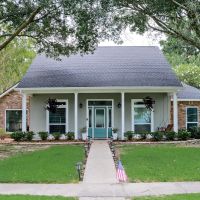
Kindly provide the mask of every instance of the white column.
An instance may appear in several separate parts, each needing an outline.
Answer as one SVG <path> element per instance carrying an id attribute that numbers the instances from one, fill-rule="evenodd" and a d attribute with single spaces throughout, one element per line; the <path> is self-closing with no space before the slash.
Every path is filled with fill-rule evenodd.
<path id="1" fill-rule="evenodd" d="M 178 132 L 178 110 L 177 95 L 175 91 L 173 94 L 173 120 L 174 126 L 173 124 L 174 128 L 174 131 L 177 132 Z"/>
<path id="2" fill-rule="evenodd" d="M 125 109 L 124 96 L 124 92 L 121 92 L 121 124 L 122 138 L 120 139 L 124 140 L 124 130 L 125 132 L 124 126 L 125 128 L 124 123 L 124 118 L 125 114 L 124 116 Z"/>
<path id="3" fill-rule="evenodd" d="M 75 138 L 77 141 L 78 137 L 78 93 L 74 93 L 74 128 Z"/>
<path id="4" fill-rule="evenodd" d="M 22 94 L 22 131 L 25 132 L 27 128 L 27 124 L 25 123 L 27 123 L 26 118 L 26 108 L 27 110 L 26 105 L 26 101 L 27 97 L 26 94 Z"/>

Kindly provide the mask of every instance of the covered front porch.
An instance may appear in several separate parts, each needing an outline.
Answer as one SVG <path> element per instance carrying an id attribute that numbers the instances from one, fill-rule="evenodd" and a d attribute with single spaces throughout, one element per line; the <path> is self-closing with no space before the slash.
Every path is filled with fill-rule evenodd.
<path id="1" fill-rule="evenodd" d="M 88 89 L 78 88 L 74 89 L 70 88 L 70 89 L 59 88 L 55 89 L 45 88 L 36 88 L 28 89 L 25 88 L 20 90 L 23 94 L 22 103 L 22 130 L 26 131 L 27 127 L 26 120 L 26 97 L 31 95 L 30 108 L 30 131 L 38 132 L 41 131 L 46 131 L 50 133 L 57 132 L 65 133 L 70 132 L 74 132 L 75 135 L 75 139 L 81 139 L 83 130 L 84 128 L 88 136 L 95 139 L 105 139 L 111 137 L 113 129 L 117 129 L 118 138 L 124 140 L 124 133 L 131 130 L 136 132 L 139 131 L 146 131 L 151 132 L 155 131 L 160 127 L 166 127 L 170 122 L 170 105 L 171 96 L 173 96 L 174 105 L 173 114 L 173 127 L 174 131 L 178 132 L 177 99 L 175 88 L 152 88 L 122 89 L 111 88 L 103 89 L 95 88 Z M 49 112 L 46 108 L 47 104 L 49 98 L 54 99 L 59 103 L 56 113 Z M 144 104 L 143 99 L 148 96 L 155 100 L 155 103 L 152 110 L 147 109 Z"/>

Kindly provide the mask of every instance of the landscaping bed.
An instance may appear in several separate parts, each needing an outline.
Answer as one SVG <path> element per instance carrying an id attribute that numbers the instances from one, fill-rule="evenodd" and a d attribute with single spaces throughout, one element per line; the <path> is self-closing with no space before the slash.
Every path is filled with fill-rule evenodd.
<path id="1" fill-rule="evenodd" d="M 200 198 L 200 194 L 183 194 L 179 195 L 173 195 L 161 196 L 155 197 L 157 196 L 147 197 L 136 197 L 131 199 L 134 200 L 199 200 Z"/>
<path id="2" fill-rule="evenodd" d="M 84 150 L 83 145 L 70 145 L 48 146 L 44 146 L 28 145 L 28 147 L 23 149 L 23 145 L 20 147 L 20 151 L 14 155 L 13 154 L 14 149 L 18 148 L 20 145 L 16 145 L 15 147 L 11 146 L 7 147 L 7 152 L 9 152 L 9 147 L 11 152 L 10 157 L 5 158 L 0 160 L 0 171 L 3 173 L 0 173 L 0 182 L 3 183 L 71 183 L 78 182 L 78 175 L 75 167 L 76 163 L 84 160 Z M 28 152 L 24 149 L 32 149 L 34 152 Z"/>
<path id="3" fill-rule="evenodd" d="M 156 145 L 145 145 L 140 144 L 136 145 L 125 145 L 117 146 L 118 151 L 126 172 L 128 176 L 130 182 L 154 182 L 159 181 L 157 182 L 176 181 L 200 181 L 200 148 L 194 147 L 189 147 L 170 144 Z"/>

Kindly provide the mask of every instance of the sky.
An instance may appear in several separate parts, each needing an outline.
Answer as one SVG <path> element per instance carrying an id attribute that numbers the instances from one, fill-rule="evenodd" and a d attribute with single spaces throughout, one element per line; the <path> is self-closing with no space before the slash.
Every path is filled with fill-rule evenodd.
<path id="1" fill-rule="evenodd" d="M 164 39 L 164 36 L 159 35 L 155 33 L 145 33 L 144 35 L 140 35 L 135 33 L 132 33 L 128 30 L 127 30 L 123 32 L 121 36 L 124 42 L 123 42 L 122 46 L 156 46 L 160 47 L 159 42 L 159 40 Z M 103 41 L 105 42 L 101 42 L 99 46 L 116 46 L 118 45 L 111 41 Z"/>

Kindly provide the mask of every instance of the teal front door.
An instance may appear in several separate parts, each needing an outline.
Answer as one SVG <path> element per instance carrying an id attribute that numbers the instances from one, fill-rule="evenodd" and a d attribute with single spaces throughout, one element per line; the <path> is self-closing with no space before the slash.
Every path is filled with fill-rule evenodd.
<path id="1" fill-rule="evenodd" d="M 94 107 L 94 138 L 107 138 L 107 127 L 106 120 L 107 122 L 106 115 L 106 107 Z"/>
<path id="2" fill-rule="evenodd" d="M 88 109 L 88 114 L 89 118 L 88 134 L 91 138 L 97 139 L 101 139 L 111 137 L 112 133 L 112 107 L 110 106 L 89 106 Z"/>

